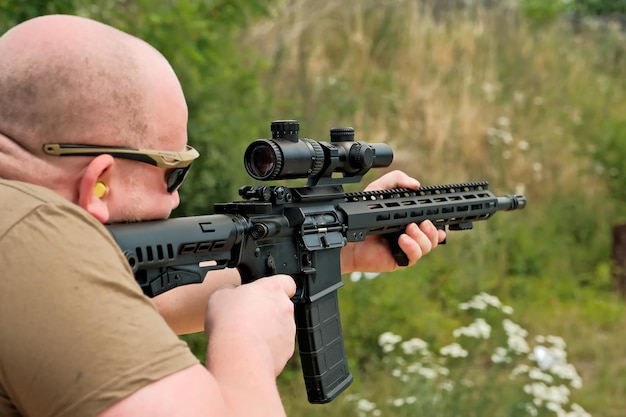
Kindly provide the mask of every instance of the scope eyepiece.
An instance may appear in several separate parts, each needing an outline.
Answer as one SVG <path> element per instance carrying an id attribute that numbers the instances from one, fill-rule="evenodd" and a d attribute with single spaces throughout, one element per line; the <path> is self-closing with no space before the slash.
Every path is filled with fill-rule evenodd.
<path id="1" fill-rule="evenodd" d="M 302 178 L 308 178 L 310 184 L 314 185 L 320 180 L 332 178 L 333 173 L 343 173 L 343 179 L 337 182 L 357 182 L 371 167 L 386 167 L 390 165 L 393 159 L 393 153 L 390 147 L 382 143 L 372 144 L 354 141 L 354 128 L 333 128 L 330 132 L 331 142 L 320 142 L 310 139 L 298 139 L 299 123 L 294 120 L 279 120 L 271 123 L 272 139 L 258 139 L 247 147 L 244 157 L 244 165 L 248 173 L 252 178 L 263 181 Z"/>

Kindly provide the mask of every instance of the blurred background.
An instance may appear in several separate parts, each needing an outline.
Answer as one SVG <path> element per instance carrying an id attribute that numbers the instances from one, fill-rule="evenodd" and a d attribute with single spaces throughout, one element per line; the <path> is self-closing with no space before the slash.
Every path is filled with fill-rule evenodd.
<path id="1" fill-rule="evenodd" d="M 620 270 L 613 263 L 614 235 L 626 218 L 626 0 L 613 0 L 186 0 L 18 1 L 0 0 L 0 34 L 19 22 L 38 15 L 54 13 L 76 14 L 100 20 L 148 41 L 168 58 L 182 82 L 190 109 L 189 140 L 202 154 L 181 191 L 183 203 L 174 215 L 210 214 L 214 203 L 236 200 L 239 186 L 253 183 L 242 167 L 243 150 L 253 140 L 270 136 L 269 123 L 277 119 L 299 119 L 301 136 L 325 141 L 332 126 L 354 126 L 357 140 L 389 143 L 396 154 L 391 169 L 403 169 L 426 185 L 485 180 L 496 194 L 523 193 L 529 198 L 526 210 L 496 215 L 491 221 L 476 223 L 472 232 L 450 232 L 447 243 L 409 269 L 359 280 L 347 278 L 340 299 L 346 348 L 355 381 L 345 394 L 326 406 L 307 403 L 298 361 L 295 357 L 278 381 L 290 416 L 394 415 L 561 415 L 550 400 L 540 400 L 529 387 L 541 380 L 545 386 L 568 387 L 568 398 L 559 405 L 571 415 L 585 415 L 576 404 L 593 416 L 622 417 L 626 408 L 626 314 L 623 289 L 619 287 Z M 513 309 L 503 312 L 526 331 L 531 364 L 539 366 L 534 347 L 545 334 L 563 338 L 567 362 L 576 368 L 582 387 L 530 376 L 525 384 L 511 376 L 516 363 L 529 359 L 523 352 L 504 364 L 492 359 L 489 344 L 499 340 L 471 339 L 469 356 L 445 364 L 459 375 L 453 390 L 413 371 L 410 380 L 398 378 L 397 367 L 411 360 L 392 358 L 378 341 L 388 331 L 406 340 L 420 338 L 434 351 L 460 339 L 453 332 L 471 322 L 478 310 L 459 309 L 459 305 L 484 291 Z M 183 337 L 202 359 L 205 342 L 200 334 Z M 494 330 L 501 319 L 486 312 Z M 384 172 L 369 173 L 368 181 Z"/>

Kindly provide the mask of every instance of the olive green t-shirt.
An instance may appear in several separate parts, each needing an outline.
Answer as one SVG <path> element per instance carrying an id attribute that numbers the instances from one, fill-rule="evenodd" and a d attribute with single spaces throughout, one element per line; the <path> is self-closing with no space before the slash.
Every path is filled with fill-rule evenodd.
<path id="1" fill-rule="evenodd" d="M 123 255 L 104 227 L 85 211 L 47 189 L 19 182 L 0 180 L 0 417 L 26 416 L 49 417 L 66 416 L 96 416 L 113 404 L 153 381 L 198 363 L 186 345 L 171 330 L 159 314 L 151 300 L 142 294 Z"/>

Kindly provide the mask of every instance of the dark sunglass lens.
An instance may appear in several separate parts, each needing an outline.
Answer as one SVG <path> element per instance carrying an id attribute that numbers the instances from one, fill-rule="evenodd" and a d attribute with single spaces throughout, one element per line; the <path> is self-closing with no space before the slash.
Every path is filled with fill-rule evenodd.
<path id="1" fill-rule="evenodd" d="M 167 192 L 172 193 L 178 189 L 181 185 L 186 177 L 189 170 L 189 165 L 188 167 L 180 168 L 173 169 L 168 175 L 166 179 L 167 185 Z"/>

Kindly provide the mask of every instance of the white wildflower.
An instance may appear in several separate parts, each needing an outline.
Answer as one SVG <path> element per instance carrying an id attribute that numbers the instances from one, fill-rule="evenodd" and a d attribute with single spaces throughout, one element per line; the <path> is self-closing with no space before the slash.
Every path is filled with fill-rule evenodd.
<path id="1" fill-rule="evenodd" d="M 569 380 L 572 387 L 578 389 L 582 388 L 582 379 L 577 372 L 575 368 L 572 364 L 566 363 L 556 363 L 551 366 L 549 370 L 558 377 L 562 379 Z"/>
<path id="2" fill-rule="evenodd" d="M 402 337 L 391 332 L 385 332 L 379 336 L 378 342 L 381 347 L 385 353 L 389 353 L 395 349 L 395 345 L 402 341 Z"/>
<path id="3" fill-rule="evenodd" d="M 546 404 L 546 408 L 551 411 L 554 412 L 557 416 L 561 416 L 565 415 L 565 410 L 563 410 L 563 407 L 559 404 L 554 402 L 548 401 Z"/>
<path id="4" fill-rule="evenodd" d="M 513 335 L 514 335 L 522 337 L 525 337 L 529 334 L 526 330 L 516 323 L 509 319 L 504 319 L 502 323 L 504 329 L 508 336 Z"/>
<path id="5" fill-rule="evenodd" d="M 495 98 L 496 91 L 498 87 L 494 84 L 488 82 L 484 82 L 482 85 L 482 89 L 488 102 L 492 102 Z"/>
<path id="6" fill-rule="evenodd" d="M 440 388 L 445 391 L 449 392 L 453 391 L 454 387 L 454 382 L 450 381 L 444 381 L 444 382 L 440 384 Z"/>
<path id="7" fill-rule="evenodd" d="M 518 354 L 525 354 L 529 352 L 530 348 L 525 338 L 517 334 L 513 334 L 508 336 L 507 342 L 509 349 L 514 352 Z"/>
<path id="8" fill-rule="evenodd" d="M 425 366 L 421 363 L 415 362 L 406 367 L 406 372 L 410 374 L 417 374 L 427 379 L 435 379 L 439 374 L 443 374 L 440 367 L 436 365 L 431 366 Z"/>
<path id="9" fill-rule="evenodd" d="M 510 145 L 514 142 L 514 138 L 513 136 L 510 132 L 506 131 L 501 131 L 500 133 L 500 137 L 504 145 Z"/>
<path id="10" fill-rule="evenodd" d="M 395 407 L 401 407 L 405 405 L 405 399 L 403 398 L 396 398 L 391 400 L 391 404 Z"/>
<path id="11" fill-rule="evenodd" d="M 534 382 L 524 386 L 524 391 L 533 397 L 533 401 L 537 406 L 550 402 L 558 404 L 566 404 L 569 399 L 570 392 L 568 388 L 562 385 L 554 386 L 549 386 L 542 382 Z"/>
<path id="12" fill-rule="evenodd" d="M 507 349 L 502 347 L 498 347 L 492 355 L 490 360 L 494 363 L 507 363 L 511 362 L 511 358 L 508 354 L 508 350 Z"/>
<path id="13" fill-rule="evenodd" d="M 453 343 L 443 347 L 439 351 L 441 355 L 450 357 L 455 358 L 463 358 L 468 356 L 468 351 L 463 348 L 459 343 Z"/>
<path id="14" fill-rule="evenodd" d="M 411 373 L 417 373 L 423 366 L 422 364 L 418 362 L 413 362 L 415 363 L 412 363 L 406 367 L 406 372 Z"/>
<path id="15" fill-rule="evenodd" d="M 537 340 L 553 343 L 553 345 L 549 347 L 541 345 L 536 346 L 530 356 L 530 359 L 536 361 L 539 367 L 550 372 L 555 376 L 561 379 L 569 380 L 570 386 L 577 389 L 582 388 L 582 379 L 573 365 L 567 362 L 567 354 L 565 350 L 565 343 L 562 338 L 554 336 L 547 336 L 549 337 L 537 338 Z"/>
<path id="16" fill-rule="evenodd" d="M 502 127 L 509 127 L 510 125 L 510 121 L 508 117 L 502 116 L 497 119 L 497 124 Z"/>
<path id="17" fill-rule="evenodd" d="M 453 332 L 454 337 L 464 336 L 476 338 L 489 339 L 491 332 L 491 327 L 485 320 L 481 318 L 477 318 L 470 325 L 456 329 Z"/>
<path id="18" fill-rule="evenodd" d="M 555 347 L 563 350 L 566 348 L 566 344 L 563 338 L 556 336 L 552 335 L 548 335 L 546 338 L 546 342 L 550 343 L 551 344 Z"/>
<path id="19" fill-rule="evenodd" d="M 379 273 L 371 272 L 353 272 L 350 276 L 350 280 L 353 282 L 358 282 L 363 278 L 370 280 L 375 278 L 379 276 L 380 275 Z"/>
<path id="20" fill-rule="evenodd" d="M 356 282 L 360 281 L 362 277 L 362 273 L 360 272 L 353 272 L 350 276 L 350 281 L 352 282 Z"/>
<path id="21" fill-rule="evenodd" d="M 417 338 L 412 338 L 412 339 L 402 342 L 400 346 L 405 355 L 410 355 L 414 354 L 418 352 L 422 352 L 423 354 L 427 353 L 428 343 L 421 339 Z"/>
<path id="22" fill-rule="evenodd" d="M 532 368 L 528 371 L 528 375 L 531 379 L 544 382 L 550 384 L 554 381 L 554 378 L 550 375 L 537 368 Z"/>
<path id="23" fill-rule="evenodd" d="M 356 407 L 355 407 L 358 417 L 365 417 L 371 415 L 376 417 L 381 415 L 381 411 L 378 409 L 376 404 L 368 400 L 363 398 L 359 395 L 351 395 L 346 397 L 347 401 L 356 401 Z"/>
<path id="24" fill-rule="evenodd" d="M 570 413 L 571 417 L 591 417 L 591 414 L 587 412 L 584 408 L 576 403 L 572 403 L 571 408 L 572 412 Z"/>
<path id="25" fill-rule="evenodd" d="M 540 368 L 544 370 L 550 369 L 555 363 L 559 362 L 561 358 L 554 354 L 553 350 L 546 347 L 542 345 L 537 345 L 539 346 L 534 347 L 531 359 L 535 360 Z M 546 339 L 538 339 L 539 340 L 544 340 Z"/>
<path id="26" fill-rule="evenodd" d="M 531 404 L 530 405 L 529 403 L 525 405 L 525 410 L 527 411 L 530 416 L 537 416 L 538 414 L 538 409 Z"/>
<path id="27" fill-rule="evenodd" d="M 423 367 L 418 370 L 418 374 L 422 376 L 427 379 L 435 379 L 437 376 L 437 371 L 431 368 L 425 367 Z"/>
<path id="28" fill-rule="evenodd" d="M 402 367 L 406 366 L 407 361 L 402 357 L 396 356 L 394 359 L 395 363 L 399 366 Z"/>
<path id="29" fill-rule="evenodd" d="M 503 309 L 503 305 L 497 297 L 492 295 L 485 292 L 481 292 L 473 297 L 472 299 L 467 302 L 459 304 L 459 308 L 462 310 L 468 310 L 472 309 L 477 310 L 483 310 L 489 306 L 499 309 Z"/>
<path id="30" fill-rule="evenodd" d="M 482 292 L 477 296 L 481 299 L 488 305 L 498 308 L 501 307 L 502 303 L 501 302 L 497 297 L 492 295 L 485 292 Z"/>
<path id="31" fill-rule="evenodd" d="M 530 146 L 528 142 L 524 140 L 520 140 L 518 144 L 518 148 L 522 151 L 524 151 L 528 150 Z"/>
<path id="32" fill-rule="evenodd" d="M 530 368 L 528 365 L 524 364 L 519 364 L 511 371 L 510 378 L 512 379 L 518 376 L 518 375 L 525 374 L 529 372 Z"/>
<path id="33" fill-rule="evenodd" d="M 438 366 L 437 369 L 440 375 L 445 376 L 451 375 L 450 374 L 450 370 L 444 366 Z"/>

